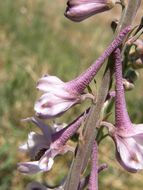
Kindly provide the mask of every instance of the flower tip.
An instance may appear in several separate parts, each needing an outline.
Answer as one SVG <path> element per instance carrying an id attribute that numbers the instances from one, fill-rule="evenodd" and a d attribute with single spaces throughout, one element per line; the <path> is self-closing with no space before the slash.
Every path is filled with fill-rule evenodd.
<path id="1" fill-rule="evenodd" d="M 85 19 L 82 18 L 79 18 L 74 15 L 70 10 L 71 9 L 67 7 L 65 12 L 64 15 L 64 16 L 74 22 L 80 22 Z"/>
<path id="2" fill-rule="evenodd" d="M 20 173 L 27 174 L 30 172 L 29 168 L 21 164 L 17 164 L 18 168 L 17 166 L 17 169 Z"/>

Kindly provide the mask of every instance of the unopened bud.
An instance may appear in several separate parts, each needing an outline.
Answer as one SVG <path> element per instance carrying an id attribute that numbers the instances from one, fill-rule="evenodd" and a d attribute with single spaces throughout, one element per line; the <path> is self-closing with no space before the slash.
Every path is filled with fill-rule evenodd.
<path id="1" fill-rule="evenodd" d="M 113 31 L 113 33 L 116 29 L 118 25 L 119 21 L 117 19 L 111 22 L 111 27 Z"/>
<path id="2" fill-rule="evenodd" d="M 136 40 L 133 44 L 132 48 L 131 48 L 129 56 L 129 60 L 131 63 L 132 68 L 136 69 L 140 69 L 143 68 L 143 40 L 137 39 L 139 40 Z"/>
<path id="3" fill-rule="evenodd" d="M 67 4 L 67 8 L 65 12 L 65 16 L 71 20 L 77 22 L 79 22 L 95 14 L 103 12 L 109 10 L 114 7 L 115 3 L 119 1 L 115 0 L 83 0 L 68 0 Z"/>
<path id="4" fill-rule="evenodd" d="M 134 44 L 135 46 L 136 44 L 136 50 L 139 55 L 143 55 L 143 40 L 139 39 L 135 41 Z"/>
<path id="5" fill-rule="evenodd" d="M 135 69 L 142 69 L 143 67 L 143 56 L 140 57 L 142 58 L 139 58 L 135 61 L 132 63 L 132 67 Z"/>
<path id="6" fill-rule="evenodd" d="M 139 77 L 139 73 L 137 71 L 133 70 L 129 69 L 131 70 L 127 70 L 129 71 L 126 73 L 125 77 L 129 82 L 134 83 L 137 79 Z"/>
<path id="7" fill-rule="evenodd" d="M 129 91 L 133 89 L 134 88 L 134 84 L 133 83 L 128 81 L 129 80 L 123 79 L 123 85 L 125 90 Z"/>

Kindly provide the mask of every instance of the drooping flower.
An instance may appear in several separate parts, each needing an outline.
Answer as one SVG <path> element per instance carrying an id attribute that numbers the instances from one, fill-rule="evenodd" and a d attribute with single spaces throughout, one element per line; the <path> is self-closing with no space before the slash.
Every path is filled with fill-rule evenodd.
<path id="1" fill-rule="evenodd" d="M 45 92 L 41 97 L 36 103 L 34 108 L 36 112 L 36 115 L 41 118 L 50 118 L 59 116 L 69 109 L 71 107 L 76 104 L 80 103 L 87 98 L 94 98 L 92 94 L 85 94 L 84 91 L 86 87 L 87 87 L 101 67 L 108 56 L 112 53 L 114 49 L 120 45 L 126 34 L 130 31 L 130 27 L 127 27 L 120 33 L 118 37 L 114 40 L 97 61 L 96 61 L 83 73 L 76 78 L 68 82 L 64 82 L 62 81 L 58 78 L 54 76 L 51 76 L 47 75 L 43 77 L 38 81 L 37 88 L 40 90 Z"/>
<path id="2" fill-rule="evenodd" d="M 53 131 L 51 127 L 46 125 L 38 119 L 34 118 L 29 118 L 25 120 L 35 123 L 41 130 L 43 134 L 37 134 L 39 133 L 32 132 L 29 134 L 27 143 L 26 143 L 19 147 L 21 151 L 28 152 L 28 153 L 33 161 L 28 162 L 24 162 L 18 163 L 18 169 L 21 173 L 28 174 L 33 174 L 39 172 L 49 171 L 52 167 L 54 162 L 54 158 L 58 155 L 60 154 L 64 154 L 69 151 L 74 151 L 74 148 L 66 144 L 66 143 L 70 138 L 77 130 L 81 124 L 85 116 L 83 114 L 66 127 L 57 132 Z"/>
<path id="3" fill-rule="evenodd" d="M 79 103 L 86 98 L 90 98 L 91 96 L 93 99 L 93 96 L 89 94 L 80 94 L 78 91 L 78 90 L 71 89 L 69 84 L 67 83 L 65 83 L 55 76 L 52 76 L 46 75 L 39 80 L 37 84 L 37 89 L 38 89 L 45 92 L 41 97 L 36 103 L 34 108 L 36 112 L 37 116 L 38 116 L 41 118 L 51 118 L 57 116 L 59 116 L 67 110 L 74 105 Z"/>
<path id="4" fill-rule="evenodd" d="M 127 111 L 125 99 L 124 90 L 122 80 L 122 66 L 120 50 L 118 48 L 115 52 L 115 68 L 116 88 L 115 111 L 115 128 L 113 128 L 110 132 L 110 134 L 114 140 L 116 147 L 116 157 L 119 162 L 122 166 L 125 169 L 130 172 L 136 172 L 139 170 L 143 169 L 143 124 L 133 124 L 130 119 Z"/>
<path id="5" fill-rule="evenodd" d="M 65 12 L 65 16 L 71 20 L 77 22 L 79 22 L 89 17 L 98 13 L 100 13 L 109 10 L 114 7 L 115 3 L 120 1 L 114 0 L 68 0 L 67 4 L 67 8 Z"/>

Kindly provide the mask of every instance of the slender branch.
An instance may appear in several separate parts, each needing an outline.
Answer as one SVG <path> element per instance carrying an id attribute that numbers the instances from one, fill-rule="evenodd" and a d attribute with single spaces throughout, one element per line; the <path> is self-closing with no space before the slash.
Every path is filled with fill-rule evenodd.
<path id="1" fill-rule="evenodd" d="M 121 22 L 118 27 L 118 32 L 120 31 L 125 27 L 132 24 L 133 21 L 136 15 L 136 14 L 141 2 L 141 0 L 129 0 L 129 2 L 127 8 L 126 7 L 125 12 L 122 18 Z"/>

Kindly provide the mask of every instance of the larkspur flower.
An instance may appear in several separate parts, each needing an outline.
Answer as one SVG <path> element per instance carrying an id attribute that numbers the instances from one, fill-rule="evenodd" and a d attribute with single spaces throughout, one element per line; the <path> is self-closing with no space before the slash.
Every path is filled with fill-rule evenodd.
<path id="1" fill-rule="evenodd" d="M 37 134 L 39 133 L 32 132 L 29 134 L 27 143 L 24 144 L 20 146 L 20 150 L 28 153 L 33 161 L 28 162 L 24 162 L 18 163 L 18 169 L 21 173 L 28 174 L 33 174 L 39 172 L 49 171 L 52 167 L 54 163 L 54 159 L 57 155 L 62 154 L 64 154 L 69 151 L 74 151 L 74 148 L 66 144 L 66 143 L 70 138 L 77 130 L 81 124 L 85 116 L 84 114 L 83 114 L 66 127 L 57 132 L 53 131 L 51 127 L 46 125 L 38 119 L 34 118 L 27 118 L 26 120 L 34 123 L 39 127 L 42 132 L 42 134 Z"/>
<path id="2" fill-rule="evenodd" d="M 83 92 L 82 96 L 78 91 L 78 88 L 77 90 L 71 89 L 72 85 L 73 84 L 65 83 L 58 78 L 59 77 L 53 76 L 45 75 L 38 81 L 37 85 L 37 89 L 38 89 L 45 92 L 41 97 L 36 103 L 35 106 L 36 114 L 41 118 L 53 118 L 51 117 L 59 116 L 63 113 L 68 109 L 74 105 L 79 103 L 86 98 L 93 98 L 93 96 L 89 94 L 84 94 Z"/>
<path id="3" fill-rule="evenodd" d="M 65 16 L 71 20 L 77 22 L 79 22 L 86 19 L 87 18 L 98 13 L 100 13 L 109 10 L 114 7 L 116 2 L 120 2 L 116 0 L 68 0 L 67 5 L 67 7 L 65 12 Z"/>
<path id="4" fill-rule="evenodd" d="M 116 88 L 115 109 L 115 127 L 110 131 L 110 135 L 111 135 L 115 143 L 116 147 L 116 157 L 119 162 L 122 166 L 125 169 L 130 172 L 136 172 L 139 170 L 143 169 L 143 124 L 133 124 L 130 119 L 127 111 L 124 92 L 123 84 L 122 79 L 122 67 L 120 50 L 118 48 L 115 52 L 115 68 Z"/>
<path id="5" fill-rule="evenodd" d="M 94 98 L 92 94 L 85 94 L 84 91 L 86 87 L 87 87 L 101 67 L 106 59 L 113 51 L 113 50 L 121 44 L 126 34 L 130 31 L 130 27 L 126 27 L 119 35 L 110 45 L 105 51 L 100 58 L 99 58 L 83 73 L 76 78 L 68 82 L 64 82 L 55 76 L 51 76 L 47 75 L 43 77 L 38 81 L 37 86 L 38 89 L 45 92 L 41 97 L 35 104 L 34 108 L 37 116 L 44 119 L 45 118 L 50 118 L 59 116 L 69 109 L 71 107 L 76 104 L 80 103 L 87 98 Z"/>

